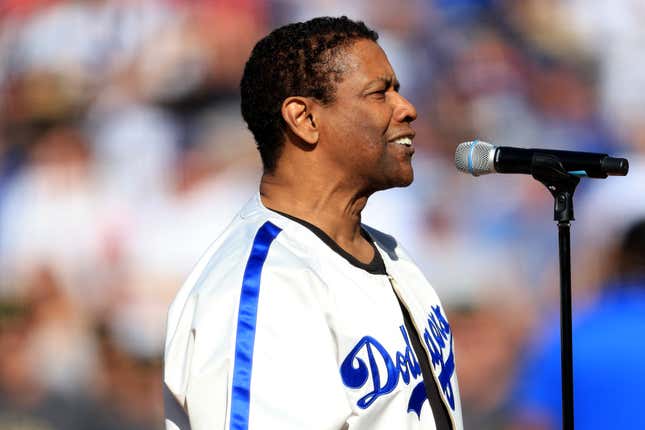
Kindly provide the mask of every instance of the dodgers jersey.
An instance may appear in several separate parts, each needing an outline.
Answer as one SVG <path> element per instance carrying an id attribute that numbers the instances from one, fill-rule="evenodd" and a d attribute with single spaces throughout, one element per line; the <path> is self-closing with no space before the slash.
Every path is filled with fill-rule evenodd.
<path id="1" fill-rule="evenodd" d="M 385 264 L 387 275 L 371 273 L 352 264 L 302 224 L 264 207 L 257 193 L 203 256 L 178 293 L 169 310 L 165 350 L 164 391 L 167 430 L 246 429 L 370 430 L 389 429 L 435 429 L 432 411 L 427 398 L 419 363 L 410 342 L 399 303 L 407 309 L 427 357 L 442 400 L 455 430 L 463 430 L 452 333 L 439 299 L 421 272 L 392 237 L 365 226 Z"/>

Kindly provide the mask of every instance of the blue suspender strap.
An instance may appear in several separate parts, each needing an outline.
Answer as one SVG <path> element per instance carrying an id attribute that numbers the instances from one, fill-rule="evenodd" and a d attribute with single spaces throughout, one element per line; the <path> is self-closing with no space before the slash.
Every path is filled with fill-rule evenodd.
<path id="1" fill-rule="evenodd" d="M 230 423 L 230 430 L 247 430 L 249 419 L 250 389 L 254 345 L 261 273 L 271 244 L 282 229 L 267 221 L 262 226 L 256 234 L 244 274 L 239 305 L 232 388 Z"/>

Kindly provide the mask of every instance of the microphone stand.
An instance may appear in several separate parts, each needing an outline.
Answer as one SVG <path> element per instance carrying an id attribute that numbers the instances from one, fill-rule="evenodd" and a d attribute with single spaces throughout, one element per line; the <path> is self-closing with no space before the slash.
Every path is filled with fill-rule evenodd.
<path id="1" fill-rule="evenodd" d="M 557 223 L 559 240 L 560 286 L 561 299 L 560 308 L 561 343 L 561 360 L 562 418 L 563 430 L 574 430 L 573 395 L 573 368 L 572 335 L 571 263 L 570 248 L 570 221 L 574 220 L 573 205 L 573 194 L 581 178 L 567 172 L 556 156 L 535 154 L 533 158 L 531 173 L 533 177 L 544 185 L 554 197 L 554 219 Z"/>

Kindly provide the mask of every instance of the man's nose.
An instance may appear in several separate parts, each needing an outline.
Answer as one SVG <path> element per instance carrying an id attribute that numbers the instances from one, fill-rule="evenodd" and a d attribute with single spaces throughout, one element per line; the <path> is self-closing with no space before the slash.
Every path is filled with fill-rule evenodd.
<path id="1" fill-rule="evenodd" d="M 417 117 L 417 112 L 415 106 L 403 96 L 397 93 L 397 96 L 395 110 L 395 119 L 400 122 L 410 122 L 414 121 Z"/>

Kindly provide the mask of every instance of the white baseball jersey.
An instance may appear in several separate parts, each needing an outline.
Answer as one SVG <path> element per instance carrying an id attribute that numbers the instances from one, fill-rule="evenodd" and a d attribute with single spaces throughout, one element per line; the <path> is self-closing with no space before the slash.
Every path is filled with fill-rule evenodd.
<path id="1" fill-rule="evenodd" d="M 208 250 L 180 290 L 169 311 L 165 352 L 164 382 L 167 430 L 260 429 L 354 430 L 405 429 L 435 429 L 432 410 L 427 399 L 419 364 L 406 331 L 399 300 L 408 311 L 429 360 L 434 378 L 455 430 L 463 429 L 451 330 L 438 297 L 418 268 L 401 249 L 392 237 L 366 227 L 385 263 L 387 275 L 371 273 L 352 264 L 304 225 L 264 207 L 257 194 Z"/>

